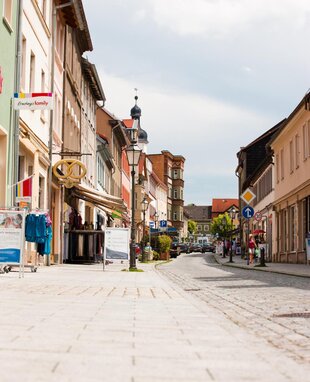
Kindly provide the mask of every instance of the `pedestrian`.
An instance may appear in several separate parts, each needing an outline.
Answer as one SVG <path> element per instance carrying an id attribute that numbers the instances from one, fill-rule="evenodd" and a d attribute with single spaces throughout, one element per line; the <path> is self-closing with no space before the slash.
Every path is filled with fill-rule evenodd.
<path id="1" fill-rule="evenodd" d="M 252 264 L 254 259 L 254 254 L 256 246 L 255 240 L 253 239 L 252 235 L 249 236 L 248 249 L 250 259 L 249 263 Z"/>
<path id="2" fill-rule="evenodd" d="M 236 253 L 236 241 L 234 237 L 232 240 L 231 250 L 232 248 L 232 255 L 234 256 Z"/>

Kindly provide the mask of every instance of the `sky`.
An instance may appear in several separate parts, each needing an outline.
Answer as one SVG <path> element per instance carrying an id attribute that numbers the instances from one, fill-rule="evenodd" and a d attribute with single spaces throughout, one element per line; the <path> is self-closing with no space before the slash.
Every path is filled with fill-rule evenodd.
<path id="1" fill-rule="evenodd" d="M 163 149 L 185 157 L 184 186 L 185 204 L 210 205 L 213 198 L 238 198 L 238 187 L 235 172 L 237 165 L 237 152 L 290 114 L 310 88 L 310 0 L 89 0 L 83 0 L 84 8 L 94 48 L 93 52 L 85 53 L 89 60 L 96 65 L 107 100 L 105 105 L 107 109 L 121 119 L 130 118 L 130 110 L 134 105 L 135 88 L 138 88 L 138 105 L 142 109 L 141 126 L 148 134 L 148 154 L 160 153 Z"/>

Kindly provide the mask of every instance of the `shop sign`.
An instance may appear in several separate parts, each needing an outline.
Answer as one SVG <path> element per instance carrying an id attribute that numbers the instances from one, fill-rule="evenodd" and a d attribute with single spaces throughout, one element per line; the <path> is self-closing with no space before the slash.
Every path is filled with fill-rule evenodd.
<path id="1" fill-rule="evenodd" d="M 81 161 L 74 159 L 64 159 L 57 161 L 53 167 L 53 174 L 59 179 L 59 183 L 64 185 L 67 188 L 71 188 L 78 184 L 80 180 L 86 175 L 87 171 L 85 165 Z M 61 168 L 58 169 L 59 165 Z"/>
<path id="2" fill-rule="evenodd" d="M 53 93 L 15 93 L 13 100 L 13 108 L 16 110 L 53 110 Z"/>

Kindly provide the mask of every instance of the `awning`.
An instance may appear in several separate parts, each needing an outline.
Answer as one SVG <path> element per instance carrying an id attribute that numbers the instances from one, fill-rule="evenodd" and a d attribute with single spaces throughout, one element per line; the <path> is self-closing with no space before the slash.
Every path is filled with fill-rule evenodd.
<path id="1" fill-rule="evenodd" d="M 121 198 L 93 189 L 83 185 L 78 184 L 70 190 L 72 196 L 73 196 L 91 203 L 96 206 L 102 209 L 106 212 L 111 215 L 116 210 L 122 212 L 127 212 L 127 208 Z"/>

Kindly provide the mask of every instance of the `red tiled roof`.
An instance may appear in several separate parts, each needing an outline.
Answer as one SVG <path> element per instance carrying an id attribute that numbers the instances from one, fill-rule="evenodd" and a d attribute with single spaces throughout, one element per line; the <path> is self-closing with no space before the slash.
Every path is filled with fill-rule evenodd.
<path id="1" fill-rule="evenodd" d="M 239 200 L 237 199 L 232 198 L 228 199 L 226 198 L 223 198 L 219 199 L 212 199 L 212 213 L 223 213 L 228 210 L 233 206 L 234 206 L 237 208 L 239 208 Z"/>
<path id="2" fill-rule="evenodd" d="M 127 129 L 128 128 L 132 128 L 134 120 L 135 119 L 123 119 L 123 122 Z"/>

